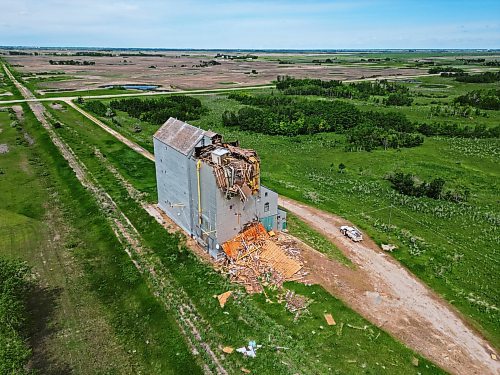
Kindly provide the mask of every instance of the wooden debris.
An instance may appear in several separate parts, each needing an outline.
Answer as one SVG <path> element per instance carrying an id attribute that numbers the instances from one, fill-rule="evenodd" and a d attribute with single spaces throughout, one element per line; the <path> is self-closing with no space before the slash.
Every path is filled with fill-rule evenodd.
<path id="1" fill-rule="evenodd" d="M 292 313 L 295 313 L 294 322 L 303 314 L 308 311 L 307 309 L 311 302 L 312 301 L 304 296 L 296 294 L 295 291 L 287 290 L 285 294 L 284 298 L 286 302 L 285 308 Z"/>
<path id="2" fill-rule="evenodd" d="M 224 307 L 229 297 L 231 296 L 232 292 L 233 291 L 227 291 L 217 296 L 217 298 L 219 302 L 221 308 L 225 308 Z"/>
<path id="3" fill-rule="evenodd" d="M 263 246 L 261 254 L 261 259 L 269 263 L 272 267 L 280 272 L 287 278 L 289 278 L 298 272 L 302 267 L 298 262 L 293 259 L 289 258 L 277 244 L 269 240 L 266 240 Z"/>
<path id="4" fill-rule="evenodd" d="M 416 367 L 418 367 L 419 363 L 419 359 L 415 357 L 413 357 L 412 360 L 412 364 Z"/>
<path id="5" fill-rule="evenodd" d="M 284 281 L 298 280 L 304 277 L 307 273 L 302 271 L 302 263 L 299 251 L 295 242 L 281 233 L 271 237 L 260 222 L 255 222 L 245 227 L 234 239 L 225 242 L 222 246 L 227 257 L 219 261 L 216 267 L 220 272 L 228 274 L 231 281 L 243 285 L 248 293 L 259 293 L 263 291 L 263 287 L 270 286 L 281 288 Z"/>
<path id="6" fill-rule="evenodd" d="M 227 354 L 229 354 L 233 353 L 234 349 L 234 348 L 227 346 L 223 348 L 222 351 Z"/>
<path id="7" fill-rule="evenodd" d="M 241 369 L 242 372 L 247 374 L 251 373 L 251 371 L 243 367 Z"/>
<path id="8" fill-rule="evenodd" d="M 327 323 L 329 326 L 336 325 L 336 323 L 332 315 L 333 314 L 327 313 L 329 314 L 324 314 L 325 320 L 326 318 Z"/>

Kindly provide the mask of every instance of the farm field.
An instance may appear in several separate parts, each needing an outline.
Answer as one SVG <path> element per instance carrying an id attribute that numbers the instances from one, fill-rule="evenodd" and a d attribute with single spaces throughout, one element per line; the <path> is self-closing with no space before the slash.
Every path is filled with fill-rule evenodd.
<path id="1" fill-rule="evenodd" d="M 426 137 L 423 145 L 413 148 L 378 150 L 370 152 L 345 152 L 345 138 L 339 134 L 323 133 L 290 137 L 250 133 L 222 125 L 221 116 L 224 111 L 240 109 L 242 105 L 224 95 L 199 96 L 207 111 L 199 120 L 190 121 L 195 125 L 222 133 L 229 140 L 238 139 L 247 147 L 256 149 L 263 161 L 263 182 L 279 193 L 344 216 L 365 230 L 380 243 L 396 243 L 400 249 L 392 255 L 459 309 L 477 328 L 497 346 L 499 345 L 497 280 L 489 277 L 498 269 L 498 215 L 499 140 L 490 138 L 482 139 L 453 138 L 440 136 Z M 417 94 L 414 106 L 396 108 L 414 121 L 452 123 L 463 125 L 493 127 L 498 125 L 498 111 L 484 111 L 487 116 L 431 116 L 431 108 L 467 91 L 465 84 L 441 77 L 425 77 L 422 82 L 404 84 Z M 466 186 L 472 191 L 469 201 L 462 203 L 403 196 L 394 192 L 383 178 L 397 170 L 413 173 L 423 180 L 439 177 L 443 178 L 450 189 Z M 152 135 L 158 127 L 133 118 L 118 110 L 115 118 L 119 126 L 104 117 L 100 119 L 147 149 L 152 150 Z M 389 111 L 381 103 L 353 100 L 356 106 L 364 110 Z M 497 88 L 498 83 L 484 85 L 470 84 L 470 90 Z M 446 88 L 427 88 L 422 85 L 441 85 L 446 82 Z M 347 167 L 343 174 L 337 167 L 341 162 Z M 434 100 L 435 95 L 444 96 L 439 103 Z M 137 125 L 142 129 L 138 133 L 134 130 Z"/>
<path id="2" fill-rule="evenodd" d="M 158 90 L 174 91 L 181 90 L 263 85 L 271 83 L 279 75 L 288 75 L 300 78 L 312 78 L 344 80 L 372 77 L 399 76 L 403 77 L 426 74 L 428 66 L 424 59 L 435 58 L 439 63 L 455 65 L 460 58 L 484 58 L 490 61 L 496 57 L 495 53 L 441 53 L 437 52 L 395 53 L 368 53 L 356 52 L 332 54 L 326 53 L 240 53 L 219 53 L 212 51 L 155 51 L 143 54 L 126 51 L 107 51 L 97 52 L 103 55 L 93 56 L 91 51 L 68 51 L 48 50 L 35 52 L 23 51 L 29 55 L 10 55 L 4 51 L 4 59 L 18 71 L 20 76 L 35 95 L 42 97 L 60 94 L 69 95 L 78 95 L 115 93 L 117 89 L 102 89 L 106 86 L 135 85 L 159 85 Z M 54 62 L 64 62 L 72 60 L 78 62 L 78 65 L 55 65 Z M 479 67 L 472 64 L 466 67 L 472 71 Z M 228 56 L 237 56 L 237 59 L 223 58 L 224 54 Z M 94 62 L 94 65 L 83 65 L 84 62 Z"/>

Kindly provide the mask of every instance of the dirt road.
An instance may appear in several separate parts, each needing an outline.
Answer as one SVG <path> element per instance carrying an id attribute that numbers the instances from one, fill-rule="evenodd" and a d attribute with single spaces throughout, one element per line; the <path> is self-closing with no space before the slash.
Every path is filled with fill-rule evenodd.
<path id="1" fill-rule="evenodd" d="M 154 155 L 145 149 L 134 142 L 130 141 L 130 140 L 108 126 L 94 116 L 85 111 L 76 105 L 75 103 L 68 99 L 63 100 L 70 106 L 79 112 L 93 122 L 122 142 L 135 151 L 141 154 L 145 157 L 154 162 Z"/>
<path id="2" fill-rule="evenodd" d="M 293 213 L 332 241 L 357 267 L 349 268 L 313 250 L 303 254 L 312 277 L 310 281 L 318 283 L 334 295 L 339 297 L 366 318 L 451 373 L 468 375 L 473 374 L 500 374 L 500 363 L 492 359 L 492 354 L 498 355 L 488 342 L 466 324 L 455 309 L 425 285 L 390 256 L 385 254 L 371 239 L 367 238 L 356 244 L 339 233 L 338 227 L 349 222 L 339 217 L 280 196 L 279 204 Z"/>

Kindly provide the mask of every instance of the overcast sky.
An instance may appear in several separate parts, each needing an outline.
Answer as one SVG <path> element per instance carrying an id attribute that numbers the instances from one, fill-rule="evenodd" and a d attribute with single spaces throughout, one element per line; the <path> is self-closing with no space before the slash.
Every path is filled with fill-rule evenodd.
<path id="1" fill-rule="evenodd" d="M 0 45 L 165 48 L 322 49 L 405 48 L 500 48 L 500 1 L 398 0 L 337 1 L 325 0 L 302 1 L 296 0 L 242 0 L 186 0 L 182 1 L 158 0 L 0 0 Z"/>

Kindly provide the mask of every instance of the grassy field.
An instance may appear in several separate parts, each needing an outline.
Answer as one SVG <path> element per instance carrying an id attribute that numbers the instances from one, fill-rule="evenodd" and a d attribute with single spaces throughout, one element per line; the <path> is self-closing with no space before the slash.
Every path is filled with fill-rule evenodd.
<path id="1" fill-rule="evenodd" d="M 72 147 L 75 152 L 141 233 L 146 245 L 155 251 L 180 286 L 189 296 L 219 338 L 220 345 L 241 346 L 252 338 L 264 345 L 256 360 L 243 359 L 239 360 L 247 368 L 256 373 L 289 373 L 298 368 L 307 373 L 324 373 L 330 371 L 354 373 L 378 372 L 384 369 L 389 373 L 437 373 L 441 371 L 422 358 L 418 367 L 412 365 L 413 353 L 385 333 L 369 323 L 319 287 L 308 287 L 298 284 L 287 285 L 313 300 L 309 313 L 297 322 L 293 322 L 293 315 L 287 312 L 282 304 L 277 303 L 276 291 L 268 291 L 273 303 L 267 303 L 262 295 L 248 296 L 229 284 L 227 280 L 185 249 L 180 251 L 166 244 L 174 244 L 179 241 L 158 225 L 138 204 L 131 200 L 123 187 L 94 154 L 96 147 L 104 153 L 107 162 L 111 163 L 137 189 L 146 192 L 148 201 L 156 202 L 154 164 L 123 145 L 88 120 L 83 121 L 73 109 L 57 110 L 48 107 L 53 115 L 64 125 L 57 131 Z M 229 288 L 237 290 L 237 300 L 229 302 L 224 310 L 220 309 L 214 296 Z M 333 329 L 326 328 L 323 311 L 332 311 L 340 327 Z M 272 345 L 286 346 L 290 349 L 277 354 Z M 359 327 L 368 326 L 366 330 L 351 329 L 347 325 Z"/>
<path id="2" fill-rule="evenodd" d="M 33 349 L 32 368 L 44 374 L 76 373 L 81 374 L 179 373 L 185 371 L 196 373 L 200 372 L 178 331 L 176 324 L 154 298 L 116 239 L 104 218 L 98 211 L 92 197 L 85 191 L 31 113 L 25 108 L 25 121 L 16 127 L 11 126 L 15 118 L 7 112 L 0 112 L 0 143 L 9 145 L 9 152 L 0 155 L 0 256 L 25 260 L 33 267 L 39 287 L 30 300 L 30 321 L 29 344 Z M 34 143 L 27 142 L 25 132 Z"/>
<path id="3" fill-rule="evenodd" d="M 279 193 L 341 215 L 351 220 L 367 232 L 379 243 L 395 243 L 400 248 L 393 255 L 412 271 L 454 305 L 496 346 L 500 346 L 498 281 L 490 275 L 498 273 L 499 225 L 498 188 L 500 139 L 469 139 L 434 137 L 426 138 L 424 144 L 417 148 L 367 152 L 345 152 L 343 135 L 325 134 L 292 137 L 270 136 L 243 132 L 233 128 L 224 128 L 221 124 L 221 113 L 225 110 L 235 110 L 241 105 L 221 95 L 199 97 L 210 111 L 200 119 L 191 123 L 206 129 L 217 131 L 225 135 L 227 140 L 239 139 L 244 147 L 257 149 L 263 163 L 262 181 Z M 416 97 L 417 104 L 410 107 L 383 107 L 372 102 L 355 102 L 363 110 L 401 111 L 414 121 L 454 122 L 465 125 L 497 126 L 500 116 L 498 111 L 483 111 L 487 116 L 459 117 L 430 117 L 430 109 L 435 103 L 434 94 L 447 95 L 440 101 L 449 103 L 453 97 L 478 88 L 498 88 L 498 84 L 465 84 L 439 77 L 422 78 L 421 83 L 409 84 L 413 91 L 429 96 Z M 384 177 L 397 170 L 413 173 L 424 180 L 440 177 L 446 180 L 446 188 L 454 189 L 464 186 L 471 190 L 469 203 L 454 203 L 447 201 L 402 196 L 393 191 Z M 122 126 L 114 128 L 152 151 L 151 137 L 158 127 L 131 118 L 119 112 L 116 117 Z M 347 166 L 346 173 L 339 174 L 337 167 L 341 162 Z M 447 85 L 446 88 L 422 87 L 422 83 L 433 85 Z M 141 124 L 142 132 L 134 133 L 132 129 L 135 124 Z"/>

